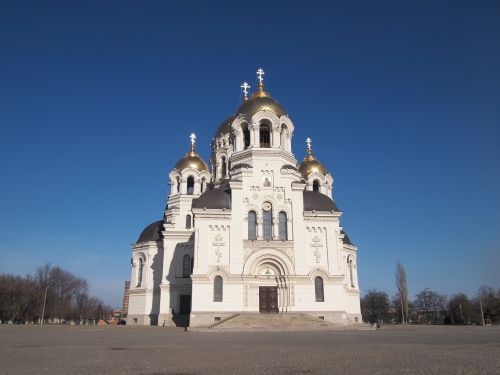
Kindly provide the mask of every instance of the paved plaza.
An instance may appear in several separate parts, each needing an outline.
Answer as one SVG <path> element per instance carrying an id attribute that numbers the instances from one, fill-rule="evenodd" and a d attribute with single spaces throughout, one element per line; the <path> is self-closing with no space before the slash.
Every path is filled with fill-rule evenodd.
<path id="1" fill-rule="evenodd" d="M 112 327 L 70 326 L 13 326 L 1 325 L 0 330 L 0 374 L 127 374 L 160 375 L 226 374 L 427 374 L 500 374 L 500 327 L 384 327 L 380 330 L 355 330 L 292 332 L 186 332 L 177 328 L 116 326 Z"/>

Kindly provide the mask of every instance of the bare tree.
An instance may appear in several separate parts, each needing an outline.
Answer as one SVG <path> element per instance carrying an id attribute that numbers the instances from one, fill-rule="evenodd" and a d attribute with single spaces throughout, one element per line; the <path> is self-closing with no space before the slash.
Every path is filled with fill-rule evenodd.
<path id="1" fill-rule="evenodd" d="M 408 291 L 407 278 L 405 269 L 402 264 L 398 261 L 395 274 L 395 279 L 397 291 L 397 296 L 398 296 L 401 308 L 402 322 L 404 325 L 408 320 Z"/>
<path id="2" fill-rule="evenodd" d="M 416 295 L 414 303 L 419 310 L 419 316 L 418 320 L 425 323 L 442 324 L 443 322 L 443 312 L 446 311 L 446 307 L 447 297 L 435 291 L 430 290 L 429 288 L 425 288 L 425 289 Z"/>
<path id="3" fill-rule="evenodd" d="M 0 274 L 0 323 L 5 322 L 19 323 L 32 322 L 42 322 L 46 319 L 53 322 L 62 322 L 73 319 L 84 320 L 94 320 L 102 316 L 108 316 L 112 311 L 111 307 L 105 304 L 100 300 L 89 295 L 87 281 L 72 274 L 56 266 L 46 264 L 36 270 L 35 274 L 24 277 L 5 274 Z"/>

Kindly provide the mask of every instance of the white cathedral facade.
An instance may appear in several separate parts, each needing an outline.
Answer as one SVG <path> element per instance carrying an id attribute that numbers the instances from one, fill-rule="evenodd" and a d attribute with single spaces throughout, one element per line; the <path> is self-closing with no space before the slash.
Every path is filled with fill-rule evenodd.
<path id="1" fill-rule="evenodd" d="M 195 135 L 191 134 L 191 149 L 175 166 L 169 175 L 171 187 L 163 219 L 146 227 L 133 247 L 128 317 L 127 324 L 156 325 L 174 325 L 178 318 L 189 317 L 190 327 L 204 327 L 239 313 L 305 313 L 340 324 L 361 323 L 360 300 L 357 272 L 357 248 L 352 244 L 340 223 L 341 212 L 332 198 L 333 178 L 324 165 L 316 159 L 311 150 L 311 141 L 307 139 L 307 155 L 299 163 L 292 152 L 292 139 L 295 126 L 285 109 L 263 89 L 263 71 L 258 69 L 259 88 L 251 97 L 247 96 L 248 84 L 243 84 L 244 100 L 234 115 L 225 120 L 216 131 L 211 144 L 212 152 L 209 167 L 195 150 Z"/>

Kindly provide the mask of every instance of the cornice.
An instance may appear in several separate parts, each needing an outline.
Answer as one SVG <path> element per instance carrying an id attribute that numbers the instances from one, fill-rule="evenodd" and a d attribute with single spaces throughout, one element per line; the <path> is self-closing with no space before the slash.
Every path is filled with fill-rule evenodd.
<path id="1" fill-rule="evenodd" d="M 293 165 L 297 165 L 297 161 L 293 154 L 280 148 L 258 148 L 252 147 L 245 150 L 233 153 L 230 158 L 233 165 L 235 165 L 239 162 L 248 159 L 254 159 L 274 157 L 278 157 L 282 158 L 288 162 Z"/>

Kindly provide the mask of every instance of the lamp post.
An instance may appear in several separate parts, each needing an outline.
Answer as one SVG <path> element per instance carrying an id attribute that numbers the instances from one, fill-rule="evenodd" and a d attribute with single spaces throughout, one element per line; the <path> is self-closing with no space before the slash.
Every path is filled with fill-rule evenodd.
<path id="1" fill-rule="evenodd" d="M 48 289 L 51 285 L 50 283 L 48 284 L 47 285 L 45 289 L 44 296 L 44 298 L 42 312 L 41 320 L 40 324 L 43 325 L 44 323 L 44 318 L 46 302 Z"/>

